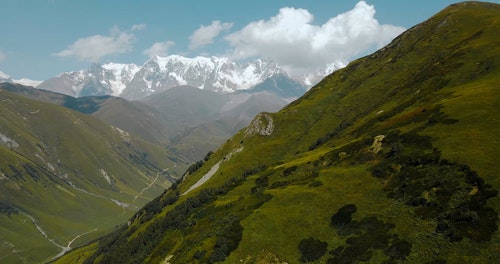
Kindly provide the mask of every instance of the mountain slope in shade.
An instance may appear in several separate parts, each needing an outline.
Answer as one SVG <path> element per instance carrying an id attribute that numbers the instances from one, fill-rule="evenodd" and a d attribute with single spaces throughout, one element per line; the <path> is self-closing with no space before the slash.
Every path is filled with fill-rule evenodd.
<path id="1" fill-rule="evenodd" d="M 128 225 L 60 259 L 56 263 L 183 263 L 301 263 L 497 263 L 500 259 L 500 239 L 498 225 L 500 206 L 498 168 L 497 164 L 500 154 L 498 109 L 500 74 L 500 5 L 476 2 L 466 2 L 453 5 L 404 33 L 387 46 L 373 54 L 355 61 L 326 78 L 302 97 L 275 114 L 262 113 L 219 149 L 191 168 L 182 182 L 137 212 Z"/>
<path id="2" fill-rule="evenodd" d="M 76 245 L 80 245 L 110 231 L 118 224 L 126 220 L 133 212 L 158 195 L 181 175 L 182 159 L 165 149 L 139 139 L 125 131 L 101 121 L 94 117 L 52 104 L 32 100 L 12 93 L 4 89 L 0 89 L 0 160 L 0 257 L 2 263 L 42 263 L 65 252 Z"/>

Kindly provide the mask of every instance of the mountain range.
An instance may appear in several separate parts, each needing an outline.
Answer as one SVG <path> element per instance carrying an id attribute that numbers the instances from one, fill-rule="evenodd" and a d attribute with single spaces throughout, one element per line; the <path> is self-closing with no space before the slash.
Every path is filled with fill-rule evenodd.
<path id="1" fill-rule="evenodd" d="M 499 102 L 500 64 L 500 5 L 481 2 L 464 2 L 452 5 L 420 24 L 409 29 L 377 52 L 354 61 L 325 78 L 305 94 L 276 113 L 260 113 L 251 122 L 215 151 L 189 168 L 182 180 L 139 210 L 124 224 L 113 232 L 57 259 L 56 263 L 371 263 L 500 263 L 500 237 L 498 230 L 500 204 L 498 171 L 500 116 Z"/>
<path id="2" fill-rule="evenodd" d="M 310 85 L 326 75 L 322 73 L 316 73 L 298 78 L 291 77 L 275 63 L 268 59 L 258 59 L 252 62 L 238 63 L 225 58 L 213 57 L 202 57 L 188 58 L 177 55 L 173 55 L 166 57 L 157 56 L 148 60 L 141 66 L 130 64 L 107 63 L 102 65 L 94 64 L 87 70 L 63 73 L 40 84 L 36 87 L 77 97 L 110 95 L 122 97 L 129 100 L 138 100 L 151 95 L 159 93 L 178 86 L 189 86 L 220 93 L 249 92 L 256 88 L 258 92 L 265 88 L 282 97 L 297 97 L 302 95 Z M 344 66 L 341 62 L 333 63 L 327 70 L 333 71 Z"/>

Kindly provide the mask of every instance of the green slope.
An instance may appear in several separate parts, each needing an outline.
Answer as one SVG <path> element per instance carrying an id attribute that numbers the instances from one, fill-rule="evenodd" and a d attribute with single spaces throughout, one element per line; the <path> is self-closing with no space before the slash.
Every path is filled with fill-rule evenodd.
<path id="1" fill-rule="evenodd" d="M 133 212 L 158 195 L 181 175 L 177 165 L 182 166 L 182 161 L 164 149 L 136 138 L 91 116 L 86 115 L 55 105 L 32 100 L 0 89 L 0 263 L 39 263 L 49 260 L 63 251 L 70 241 L 75 240 L 70 246 L 80 245 L 108 232 L 131 216 Z"/>
<path id="2" fill-rule="evenodd" d="M 259 114 L 246 129 L 238 133 L 199 166 L 194 166 L 184 181 L 141 209 L 126 226 L 60 259 L 56 263 L 282 263 L 316 262 L 323 263 L 500 263 L 500 236 L 497 231 L 500 206 L 497 162 L 500 155 L 499 129 L 500 45 L 500 5 L 475 2 L 467 2 L 453 5 L 404 33 L 386 47 L 371 55 L 353 62 L 326 78 L 302 97 L 275 114 Z"/>

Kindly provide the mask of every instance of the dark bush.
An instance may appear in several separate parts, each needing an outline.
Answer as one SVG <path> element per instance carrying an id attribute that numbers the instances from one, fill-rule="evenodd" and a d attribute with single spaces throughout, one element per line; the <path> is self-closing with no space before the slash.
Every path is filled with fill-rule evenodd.
<path id="1" fill-rule="evenodd" d="M 385 255 L 393 259 L 405 259 L 411 252 L 412 244 L 405 240 L 403 240 L 395 239 L 392 244 L 389 248 L 385 250 Z"/>
<path id="2" fill-rule="evenodd" d="M 297 170 L 297 166 L 291 166 L 293 167 L 286 168 L 283 172 L 283 176 L 286 177 L 288 176 L 296 170 Z"/>
<path id="3" fill-rule="evenodd" d="M 210 263 L 224 261 L 227 256 L 234 250 L 238 247 L 240 240 L 241 242 L 242 236 L 243 228 L 239 222 L 239 219 L 236 217 L 232 218 L 229 214 L 226 225 L 228 225 L 228 228 L 223 228 L 219 235 L 221 235 L 217 239 L 212 253 L 209 258 Z"/>
<path id="4" fill-rule="evenodd" d="M 352 220 L 352 214 L 356 212 L 357 208 L 355 204 L 348 204 L 339 209 L 331 218 L 331 220 L 330 225 L 334 227 L 339 228 L 347 226 Z"/>
<path id="5" fill-rule="evenodd" d="M 315 239 L 311 237 L 307 239 L 302 239 L 299 244 L 299 251 L 300 249 L 302 255 L 300 259 L 301 262 L 310 262 L 315 261 L 319 259 L 324 256 L 327 250 L 328 244 L 327 242 L 320 241 L 319 239 Z"/>
<path id="6" fill-rule="evenodd" d="M 447 264 L 447 261 L 442 259 L 439 259 L 425 263 L 428 264 Z"/>
<path id="7" fill-rule="evenodd" d="M 17 214 L 20 212 L 17 209 L 1 201 L 0 202 L 0 214 L 3 214 L 9 216 L 11 214 Z"/>
<path id="8" fill-rule="evenodd" d="M 200 259 L 204 257 L 206 253 L 206 251 L 204 250 L 200 251 L 199 249 L 198 251 L 196 251 L 193 257 L 195 259 Z"/>
<path id="9" fill-rule="evenodd" d="M 272 184 L 270 188 L 273 189 L 285 187 L 291 184 L 290 183 L 289 181 L 277 181 Z"/>
<path id="10" fill-rule="evenodd" d="M 323 185 L 324 184 L 320 181 L 314 181 L 310 183 L 309 182 L 308 187 L 318 187 Z"/>

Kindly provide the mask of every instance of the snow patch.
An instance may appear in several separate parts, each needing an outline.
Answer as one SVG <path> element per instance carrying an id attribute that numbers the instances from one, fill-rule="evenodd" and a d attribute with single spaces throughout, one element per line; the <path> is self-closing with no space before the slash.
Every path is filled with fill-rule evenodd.
<path id="1" fill-rule="evenodd" d="M 119 206 L 123 208 L 127 208 L 131 205 L 130 204 L 118 201 L 119 200 L 111 199 L 111 201 L 112 201 L 118 205 Z"/>
<path id="2" fill-rule="evenodd" d="M 0 78 L 3 79 L 11 79 L 11 76 L 8 75 L 1 71 L 0 72 Z"/>
<path id="3" fill-rule="evenodd" d="M 130 82 L 138 71 L 142 68 L 134 64 L 124 64 L 112 63 L 108 63 L 103 65 L 102 64 L 102 68 L 111 74 L 112 77 L 108 78 L 102 81 L 108 84 L 113 92 L 112 95 L 115 96 L 119 96 Z"/>
<path id="4" fill-rule="evenodd" d="M 176 80 L 179 84 L 180 85 L 187 85 L 187 81 L 185 80 L 180 76 L 176 73 L 174 72 L 170 72 L 169 75 L 169 77 L 171 77 Z"/>
<path id="5" fill-rule="evenodd" d="M 43 82 L 44 81 L 38 81 L 25 78 L 24 78 L 17 80 L 13 80 L 14 83 L 17 83 L 26 86 L 30 86 L 35 88 Z"/>
<path id="6" fill-rule="evenodd" d="M 47 163 L 47 167 L 49 171 L 54 172 L 55 172 L 55 168 L 51 163 Z"/>
<path id="7" fill-rule="evenodd" d="M 128 143 L 130 142 L 130 138 L 129 133 L 117 127 L 113 126 L 111 126 L 115 131 L 119 133 L 123 141 Z"/>
<path id="8" fill-rule="evenodd" d="M 112 182 L 110 177 L 105 170 L 101 168 L 100 171 L 102 177 L 103 175 L 103 177 L 108 183 L 109 184 L 110 184 L 111 186 Z"/>
<path id="9" fill-rule="evenodd" d="M 14 149 L 19 147 L 19 144 L 14 140 L 10 138 L 5 135 L 0 133 L 0 143 L 1 143 L 11 149 Z"/>

